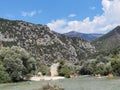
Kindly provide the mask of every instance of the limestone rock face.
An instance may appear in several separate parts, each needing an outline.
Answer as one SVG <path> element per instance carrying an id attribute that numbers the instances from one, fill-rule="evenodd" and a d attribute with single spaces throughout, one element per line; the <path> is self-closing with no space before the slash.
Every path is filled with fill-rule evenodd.
<path id="1" fill-rule="evenodd" d="M 50 72 L 52 77 L 54 76 L 58 76 L 58 71 L 59 63 L 55 63 L 53 64 L 52 64 L 50 68 Z"/>
<path id="2" fill-rule="evenodd" d="M 95 52 L 95 47 L 90 44 L 91 43 L 81 38 L 77 37 L 70 37 L 60 34 L 53 32 L 45 25 L 38 24 L 34 24 L 22 21 L 13 21 L 4 19 L 0 19 L 0 41 L 1 46 L 5 46 L 4 47 L 8 46 L 10 47 L 14 45 L 15 46 L 19 46 L 26 49 L 30 54 L 36 58 L 36 60 L 38 60 L 48 65 L 51 65 L 53 61 L 59 59 L 63 59 L 67 60 L 72 63 L 75 63 L 83 59 L 87 58 L 89 54 Z"/>

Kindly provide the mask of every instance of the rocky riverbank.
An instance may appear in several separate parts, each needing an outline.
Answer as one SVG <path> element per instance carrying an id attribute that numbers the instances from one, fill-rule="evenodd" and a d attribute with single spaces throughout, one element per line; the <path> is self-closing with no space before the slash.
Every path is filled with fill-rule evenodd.
<path id="1" fill-rule="evenodd" d="M 35 81 L 46 80 L 54 80 L 65 79 L 65 77 L 57 76 L 52 77 L 50 76 L 34 76 L 30 78 L 31 81 Z"/>

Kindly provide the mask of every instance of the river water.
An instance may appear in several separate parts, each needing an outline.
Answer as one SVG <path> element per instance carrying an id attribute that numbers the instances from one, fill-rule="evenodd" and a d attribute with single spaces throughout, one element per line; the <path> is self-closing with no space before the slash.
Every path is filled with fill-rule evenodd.
<path id="1" fill-rule="evenodd" d="M 42 86 L 43 85 L 49 82 L 50 83 L 55 85 L 59 85 L 59 86 L 64 88 L 66 90 L 120 90 L 120 78 L 118 78 L 110 79 L 105 77 L 103 78 L 99 78 L 88 76 L 81 76 L 77 78 L 67 79 L 62 80 L 50 81 L 39 81 L 35 82 L 31 81 L 16 83 L 4 84 L 0 84 L 0 90 L 36 90 Z"/>

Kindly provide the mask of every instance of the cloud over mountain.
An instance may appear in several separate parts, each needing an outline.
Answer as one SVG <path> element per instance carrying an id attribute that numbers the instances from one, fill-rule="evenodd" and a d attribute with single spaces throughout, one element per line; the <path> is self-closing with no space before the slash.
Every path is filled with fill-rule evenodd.
<path id="1" fill-rule="evenodd" d="M 120 0 L 102 0 L 101 5 L 102 3 L 102 7 L 103 13 L 101 15 L 95 16 L 94 16 L 93 20 L 90 20 L 90 17 L 86 17 L 85 19 L 81 21 L 77 20 L 70 21 L 66 19 L 67 20 L 63 19 L 53 20 L 53 21 L 47 24 L 51 29 L 52 30 L 63 33 L 70 31 L 77 31 L 85 33 L 91 32 L 89 33 L 105 33 L 112 29 L 118 25 L 120 24 Z"/>

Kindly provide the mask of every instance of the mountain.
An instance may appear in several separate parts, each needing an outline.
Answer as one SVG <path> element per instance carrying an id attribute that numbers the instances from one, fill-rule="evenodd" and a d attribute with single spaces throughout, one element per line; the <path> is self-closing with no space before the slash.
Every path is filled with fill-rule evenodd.
<path id="1" fill-rule="evenodd" d="M 95 33 L 91 34 L 80 33 L 75 31 L 72 31 L 64 34 L 71 37 L 80 37 L 84 39 L 89 41 L 94 40 L 97 38 L 102 36 L 104 34 L 99 34 Z"/>
<path id="2" fill-rule="evenodd" d="M 112 30 L 108 33 L 97 39 L 92 42 L 92 43 L 96 48 L 98 50 L 106 50 L 115 48 L 119 46 L 120 46 L 120 26 L 118 26 Z"/>
<path id="3" fill-rule="evenodd" d="M 89 54 L 95 52 L 95 47 L 90 44 L 91 43 L 81 38 L 75 37 L 70 37 L 60 34 L 53 32 L 45 25 L 29 23 L 30 22 L 21 21 L 13 20 L 15 21 L 0 18 L 0 47 L 10 47 L 14 45 L 15 46 L 19 46 L 27 50 L 30 54 L 36 58 L 36 60 L 40 61 L 43 63 L 47 64 L 47 65 L 51 64 L 54 60 L 60 59 L 64 59 L 69 61 L 70 62 L 75 63 L 82 59 L 86 59 Z"/>

